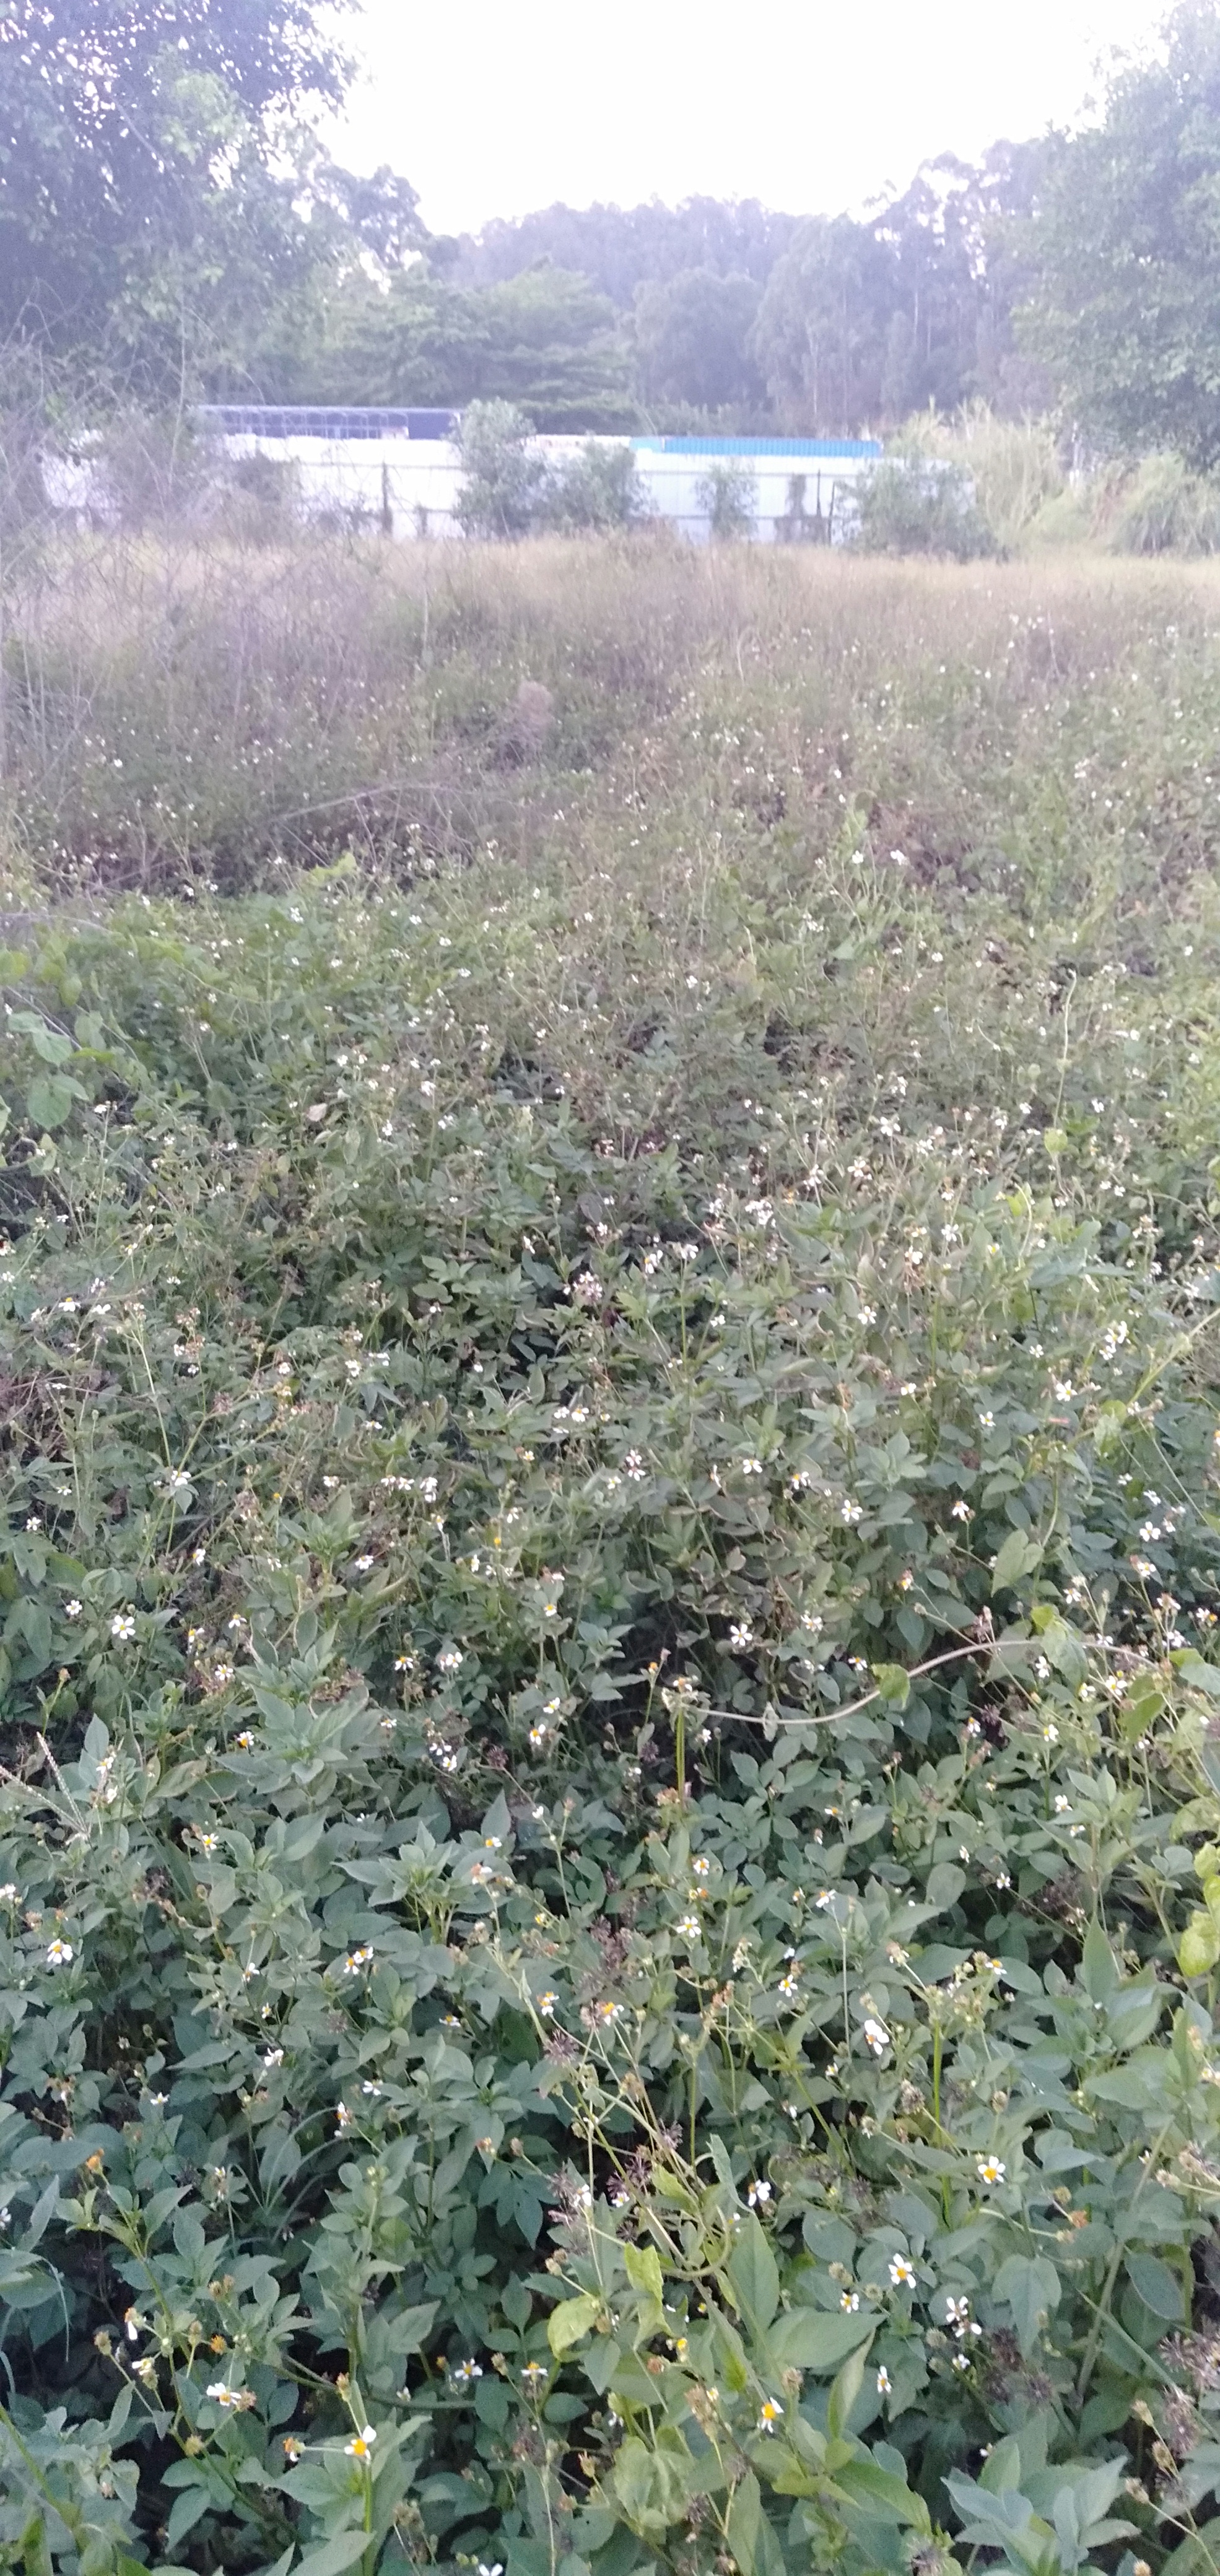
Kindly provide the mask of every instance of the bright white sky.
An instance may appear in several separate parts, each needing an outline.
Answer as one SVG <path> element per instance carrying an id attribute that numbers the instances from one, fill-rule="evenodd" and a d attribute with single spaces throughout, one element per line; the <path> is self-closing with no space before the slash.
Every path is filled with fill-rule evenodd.
<path id="1" fill-rule="evenodd" d="M 921 161 L 945 149 L 975 159 L 995 137 L 1022 138 L 1074 117 L 1091 86 L 1095 62 L 1112 47 L 1143 43 L 1164 14 L 1165 0 L 838 0 L 774 0 L 753 9 L 725 0 L 655 0 L 640 8 L 580 0 L 366 0 L 354 34 L 366 69 L 330 142 L 337 158 L 363 171 L 387 161 L 420 191 L 422 217 L 436 232 L 467 230 L 561 200 L 580 207 L 602 198 L 626 206 L 654 196 L 672 204 L 691 194 L 751 198 L 794 213 L 856 209 L 891 183 L 905 184 Z"/>

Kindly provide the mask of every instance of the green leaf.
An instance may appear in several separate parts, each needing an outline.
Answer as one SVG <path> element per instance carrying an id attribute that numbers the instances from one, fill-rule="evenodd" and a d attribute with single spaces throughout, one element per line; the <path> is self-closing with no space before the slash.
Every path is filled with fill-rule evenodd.
<path id="1" fill-rule="evenodd" d="M 655 2247 L 651 2245 L 641 2248 L 627 2242 L 623 2248 L 623 2256 L 628 2278 L 634 2288 L 654 2303 L 658 2308 L 663 2306 L 663 2282 L 659 2256 Z"/>
<path id="2" fill-rule="evenodd" d="M 1040 1563 L 1043 1551 L 1040 1542 L 1021 1529 L 1013 1529 L 1001 1545 L 991 1572 L 992 1593 L 1013 1586 Z"/>
<path id="3" fill-rule="evenodd" d="M 779 2366 L 813 2370 L 822 2373 L 836 2370 L 850 2352 L 873 2336 L 878 2321 L 875 2312 L 863 2309 L 853 2314 L 804 2308 L 787 2310 L 775 2323 L 768 2338 L 769 2351 Z"/>
<path id="4" fill-rule="evenodd" d="M 363 2531 L 348 2531 L 339 2534 L 319 2548 L 307 2552 L 294 2571 L 294 2576 L 343 2576 L 343 2571 L 354 2565 L 369 2546 L 369 2535 Z"/>
<path id="5" fill-rule="evenodd" d="M 26 1094 L 26 1106 L 31 1123 L 42 1132 L 53 1131 L 62 1125 L 69 1115 L 74 1100 L 88 1097 L 82 1087 L 69 1077 L 58 1075 L 37 1075 L 29 1084 Z"/>
<path id="6" fill-rule="evenodd" d="M 1125 1740 L 1133 1743 L 1152 1728 L 1166 1706 L 1164 1691 L 1151 1676 L 1143 1675 L 1134 1681 L 1123 1699 L 1116 1704 L 1115 1715 L 1119 1729 Z"/>
<path id="7" fill-rule="evenodd" d="M 205 2472 L 203 2479 L 177 2496 L 169 2516 L 165 2533 L 166 2544 L 172 2551 L 212 2506 L 211 2480 Z"/>
<path id="8" fill-rule="evenodd" d="M 993 2283 L 993 2295 L 1010 2306 L 1023 2354 L 1031 2352 L 1048 2317 L 1059 2304 L 1061 2293 L 1060 2277 L 1053 2263 L 1041 2256 L 1012 2255 L 1000 2266 Z"/>
<path id="9" fill-rule="evenodd" d="M 1088 1928 L 1083 1946 L 1081 1968 L 1082 1982 L 1092 2002 L 1103 2002 L 1116 1990 L 1121 1980 L 1121 1971 L 1101 1925 L 1094 1921 Z"/>
<path id="10" fill-rule="evenodd" d="M 883 1702 L 897 1709 L 905 1708 L 909 1701 L 911 1692 L 910 1676 L 905 1667 L 898 1665 L 885 1663 L 872 1665 L 872 1673 Z"/>
<path id="11" fill-rule="evenodd" d="M 759 2481 L 753 2472 L 747 2472 L 734 2491 L 726 2520 L 726 2534 L 730 2552 L 742 2576 L 756 2576 L 762 2512 Z"/>
<path id="12" fill-rule="evenodd" d="M 1177 1955 L 1181 1973 L 1189 1979 L 1209 1974 L 1220 1959 L 1220 1927 L 1207 1909 L 1196 1909 L 1179 1941 Z"/>
<path id="13" fill-rule="evenodd" d="M 1145 2250 L 1129 2249 L 1125 2257 L 1125 2267 L 1128 2278 L 1143 2302 L 1155 2315 L 1170 2323 L 1177 2324 L 1184 2321 L 1184 2306 L 1181 2281 L 1161 2258 Z"/>
<path id="14" fill-rule="evenodd" d="M 1171 1661 L 1188 1685 L 1202 1691 L 1211 1698 L 1220 1698 L 1220 1666 L 1209 1663 L 1193 1648 L 1174 1651 Z"/>
<path id="15" fill-rule="evenodd" d="M 922 2496 L 912 2491 L 903 2477 L 881 2467 L 868 2455 L 848 2463 L 836 2473 L 836 2483 L 854 2500 L 866 2504 L 870 2510 L 900 2524 L 908 2524 L 923 2532 L 931 2532 L 931 2522 L 928 2508 Z"/>
<path id="16" fill-rule="evenodd" d="M 756 2339 L 764 2335 L 779 2305 L 779 2273 L 770 2245 L 756 2215 L 751 2211 L 743 2222 L 724 2269 L 736 2303 L 751 2333 Z"/>
<path id="17" fill-rule="evenodd" d="M 563 2358 L 572 2347 L 592 2331 L 603 2305 L 600 2295 L 583 2293 L 558 2305 L 552 2312 L 547 2323 L 547 2338 L 555 2358 Z"/>

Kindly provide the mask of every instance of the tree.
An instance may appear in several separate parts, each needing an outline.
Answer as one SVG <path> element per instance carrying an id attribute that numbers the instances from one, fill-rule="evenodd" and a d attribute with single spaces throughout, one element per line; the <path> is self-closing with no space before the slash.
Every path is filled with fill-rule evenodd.
<path id="1" fill-rule="evenodd" d="M 634 335 L 640 388 L 645 400 L 684 401 L 710 410 L 761 397 L 763 388 L 752 354 L 750 337 L 759 307 L 760 289 L 754 280 L 737 272 L 724 276 L 707 266 L 684 270 L 669 280 L 640 287 L 635 300 Z"/>
<path id="2" fill-rule="evenodd" d="M 546 479 L 545 461 L 531 450 L 532 424 L 522 412 L 501 399 L 471 403 L 461 423 L 461 448 L 465 474 L 454 512 L 466 535 L 496 539 L 514 539 L 529 532 L 540 504 Z"/>
<path id="3" fill-rule="evenodd" d="M 1027 344 L 1049 367 L 1065 408 L 1100 444 L 1123 453 L 1163 445 L 1202 470 L 1220 462 L 1220 13 L 1210 0 L 1187 0 L 1167 20 L 1156 58 L 1114 68 L 1099 125 L 1056 141 L 1026 245 L 1035 283 L 1021 321 Z"/>
<path id="4" fill-rule="evenodd" d="M 543 262 L 511 280 L 482 292 L 478 307 L 487 337 L 479 393 L 518 403 L 538 429 L 556 432 L 630 428 L 634 422 L 626 355 L 616 330 L 613 306 L 582 277 Z"/>
<path id="5" fill-rule="evenodd" d="M 181 361 L 183 334 L 216 313 L 264 306 L 271 283 L 302 275 L 309 244 L 291 175 L 282 168 L 291 121 L 305 105 L 339 100 L 346 66 L 322 27 L 317 0 L 83 0 L 5 0 L 0 13 L 0 337 L 37 336 L 53 351 L 109 357 L 154 378 Z"/>
<path id="6" fill-rule="evenodd" d="M 544 266 L 494 288 L 472 289 L 452 285 L 421 258 L 387 276 L 349 258 L 319 276 L 310 316 L 271 333 L 253 370 L 265 399 L 360 402 L 373 404 L 507 402 L 521 409 L 535 429 L 563 432 L 631 429 L 635 424 L 626 353 L 616 329 L 613 308 L 581 278 Z"/>
<path id="7" fill-rule="evenodd" d="M 696 196 L 673 208 L 652 202 L 625 209 L 600 202 L 584 210 L 557 204 L 517 219 L 490 221 L 476 239 L 466 235 L 456 245 L 455 277 L 474 286 L 506 281 L 542 260 L 583 274 L 622 311 L 630 311 L 640 285 L 667 281 L 694 268 L 750 277 L 760 288 L 799 227 L 799 218 L 768 210 L 754 200 L 728 202 Z"/>
<path id="8" fill-rule="evenodd" d="M 603 533 L 635 526 L 647 513 L 648 503 L 633 452 L 627 445 L 601 445 L 590 440 L 578 455 L 550 471 L 538 513 L 540 523 L 562 533 L 592 532 Z"/>
<path id="9" fill-rule="evenodd" d="M 760 305 L 754 342 L 768 388 L 781 411 L 827 433 L 848 434 L 879 418 L 888 328 L 896 299 L 894 253 L 868 226 L 843 217 L 809 219 L 774 268 Z"/>

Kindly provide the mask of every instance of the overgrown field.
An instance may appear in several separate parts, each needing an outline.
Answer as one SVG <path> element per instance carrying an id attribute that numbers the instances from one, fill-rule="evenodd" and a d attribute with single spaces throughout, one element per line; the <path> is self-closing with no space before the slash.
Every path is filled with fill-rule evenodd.
<path id="1" fill-rule="evenodd" d="M 0 1363 L 4 1425 L 0 2565 L 86 2576 L 138 2567 L 324 2576 L 434 2563 L 493 2576 L 944 2574 L 978 2547 L 1019 2576 L 1216 2576 L 1220 2477 L 1220 1553 L 1215 1336 L 1220 1075 L 1220 587 L 1136 566 L 938 570 L 645 546 L 205 559 L 145 547 L 41 562 L 9 612 L 4 701 L 8 834 Z"/>

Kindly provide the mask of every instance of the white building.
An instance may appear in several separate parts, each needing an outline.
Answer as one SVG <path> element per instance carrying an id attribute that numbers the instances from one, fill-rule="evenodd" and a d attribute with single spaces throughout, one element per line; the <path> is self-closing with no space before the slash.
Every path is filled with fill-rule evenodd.
<path id="1" fill-rule="evenodd" d="M 226 405 L 201 408 L 198 417 L 234 460 L 263 457 L 291 468 L 303 516 L 369 523 L 397 537 L 460 535 L 454 509 L 462 479 L 457 413 L 433 409 L 365 410 Z M 883 451 L 876 440 L 658 436 L 599 438 L 596 444 L 631 448 L 650 511 L 696 542 L 710 534 L 706 484 L 731 475 L 751 516 L 753 534 L 762 541 L 834 541 L 851 517 L 852 486 Z M 536 447 L 555 462 L 580 453 L 586 438 L 539 436 Z"/>

